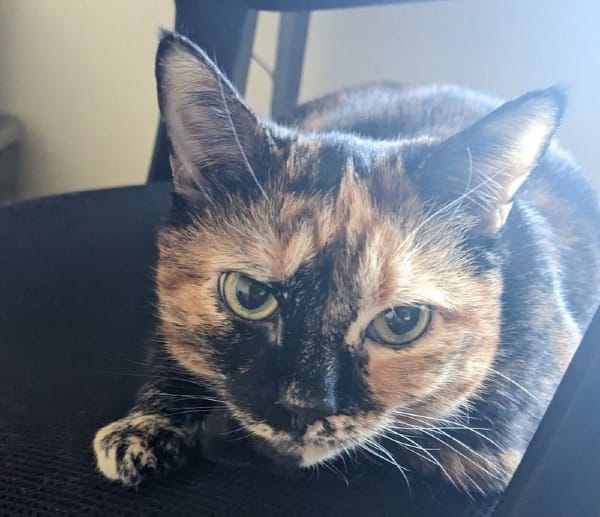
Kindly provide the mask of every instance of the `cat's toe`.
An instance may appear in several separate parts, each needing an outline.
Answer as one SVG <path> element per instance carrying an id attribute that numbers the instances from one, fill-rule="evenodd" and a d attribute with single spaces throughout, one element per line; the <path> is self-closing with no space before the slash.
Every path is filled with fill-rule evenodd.
<path id="1" fill-rule="evenodd" d="M 175 465 L 183 463 L 188 445 L 181 430 L 173 426 L 167 418 L 153 415 L 142 415 L 125 418 L 114 422 L 100 429 L 96 434 L 93 444 L 98 469 L 109 480 L 119 481 L 127 486 L 137 486 L 145 479 L 155 474 L 160 473 Z"/>

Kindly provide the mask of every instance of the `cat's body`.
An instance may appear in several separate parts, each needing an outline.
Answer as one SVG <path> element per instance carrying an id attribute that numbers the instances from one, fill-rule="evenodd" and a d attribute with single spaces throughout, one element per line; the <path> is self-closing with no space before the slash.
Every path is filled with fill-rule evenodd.
<path id="1" fill-rule="evenodd" d="M 99 430 L 94 443 L 100 470 L 109 478 L 136 485 L 147 475 L 184 462 L 196 447 L 213 457 L 236 428 L 260 454 L 289 466 L 310 466 L 357 447 L 425 476 L 438 476 L 465 489 L 486 492 L 502 489 L 512 474 L 600 299 L 600 221 L 597 200 L 568 157 L 550 141 L 560 117 L 562 96 L 554 90 L 534 93 L 502 106 L 497 100 L 454 87 L 414 88 L 386 85 L 349 90 L 306 104 L 287 120 L 292 130 L 257 121 L 205 56 L 182 39 L 168 34 L 160 45 L 157 69 L 161 110 L 171 137 L 176 192 L 171 215 L 160 234 L 157 279 L 160 316 L 158 349 L 154 357 L 156 380 L 146 386 L 130 415 Z"/>

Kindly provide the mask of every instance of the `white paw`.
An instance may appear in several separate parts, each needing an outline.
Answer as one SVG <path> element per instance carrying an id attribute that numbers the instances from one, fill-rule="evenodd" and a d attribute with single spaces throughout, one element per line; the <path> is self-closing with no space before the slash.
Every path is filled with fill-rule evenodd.
<path id="1" fill-rule="evenodd" d="M 185 429 L 175 426 L 168 418 L 156 415 L 134 415 L 114 422 L 100 429 L 96 434 L 93 444 L 98 469 L 108 479 L 121 482 L 128 486 L 136 486 L 146 478 L 156 473 L 160 473 L 173 466 L 182 464 L 185 460 L 190 443 L 186 436 Z"/>

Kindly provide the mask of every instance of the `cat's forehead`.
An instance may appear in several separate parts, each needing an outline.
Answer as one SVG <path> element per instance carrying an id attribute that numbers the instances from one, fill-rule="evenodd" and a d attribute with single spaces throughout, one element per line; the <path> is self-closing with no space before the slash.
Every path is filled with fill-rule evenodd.
<path id="1" fill-rule="evenodd" d="M 358 162 L 361 168 L 366 163 L 376 167 L 381 177 L 374 183 L 371 171 L 357 170 L 357 159 L 339 149 L 335 159 L 330 159 L 334 152 L 311 142 L 300 142 L 286 161 L 294 162 L 309 154 L 319 165 L 319 172 L 327 164 L 331 173 L 338 175 L 335 188 L 323 190 L 290 188 L 289 181 L 265 189 L 266 195 L 254 199 L 246 205 L 222 212 L 203 225 L 203 235 L 194 240 L 203 244 L 202 256 L 210 255 L 203 263 L 214 269 L 215 274 L 221 271 L 237 271 L 264 282 L 290 284 L 311 282 L 302 272 L 308 270 L 319 271 L 324 261 L 331 264 L 331 281 L 337 291 L 354 291 L 375 305 L 391 303 L 395 300 L 407 302 L 426 302 L 448 305 L 439 292 L 429 288 L 437 278 L 446 275 L 447 264 L 443 260 L 457 244 L 449 238 L 451 231 L 433 238 L 440 228 L 429 223 L 422 224 L 426 219 L 422 202 L 406 185 L 403 196 L 395 196 L 395 209 L 379 201 L 379 197 L 394 191 L 384 181 L 402 182 L 402 171 L 398 171 L 382 157 L 371 156 L 371 162 Z M 422 285 L 420 299 L 412 299 L 416 282 Z M 380 173 L 387 168 L 398 177 L 391 179 Z M 303 171 L 309 169 L 304 162 Z"/>
<path id="2" fill-rule="evenodd" d="M 331 135 L 327 138 L 321 138 L 305 135 L 301 135 L 289 142 L 289 148 L 285 165 L 285 172 L 290 180 L 314 176 L 323 176 L 322 181 L 329 179 L 332 183 L 339 183 L 350 164 L 354 171 L 362 177 L 367 175 L 368 161 L 370 154 L 368 147 L 364 145 L 357 145 L 357 141 L 349 142 L 347 138 L 342 136 Z"/>
<path id="3" fill-rule="evenodd" d="M 397 142 L 374 141 L 347 134 L 330 133 L 322 135 L 301 134 L 285 142 L 283 149 L 284 160 L 276 174 L 285 179 L 289 191 L 298 191 L 327 193 L 335 195 L 347 175 L 352 174 L 369 184 L 393 178 L 396 183 L 400 182 L 404 171 L 401 149 Z"/>

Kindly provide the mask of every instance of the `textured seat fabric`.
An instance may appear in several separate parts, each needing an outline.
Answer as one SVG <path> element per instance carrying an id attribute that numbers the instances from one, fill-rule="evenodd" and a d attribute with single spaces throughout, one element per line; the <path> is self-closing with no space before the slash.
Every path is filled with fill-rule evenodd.
<path id="1" fill-rule="evenodd" d="M 153 327 L 152 267 L 155 257 L 155 232 L 168 204 L 169 186 L 156 185 L 73 194 L 6 206 L 0 209 L 0 515 L 111 515 L 318 516 L 439 515 L 444 516 L 487 515 L 490 502 L 472 500 L 454 491 L 432 494 L 432 487 L 412 481 L 413 495 L 409 497 L 403 477 L 397 472 L 377 465 L 348 472 L 347 481 L 326 471 L 293 478 L 256 469 L 236 469 L 200 460 L 165 480 L 155 480 L 133 491 L 107 482 L 96 472 L 90 443 L 97 427 L 125 414 L 141 378 L 145 341 Z"/>

